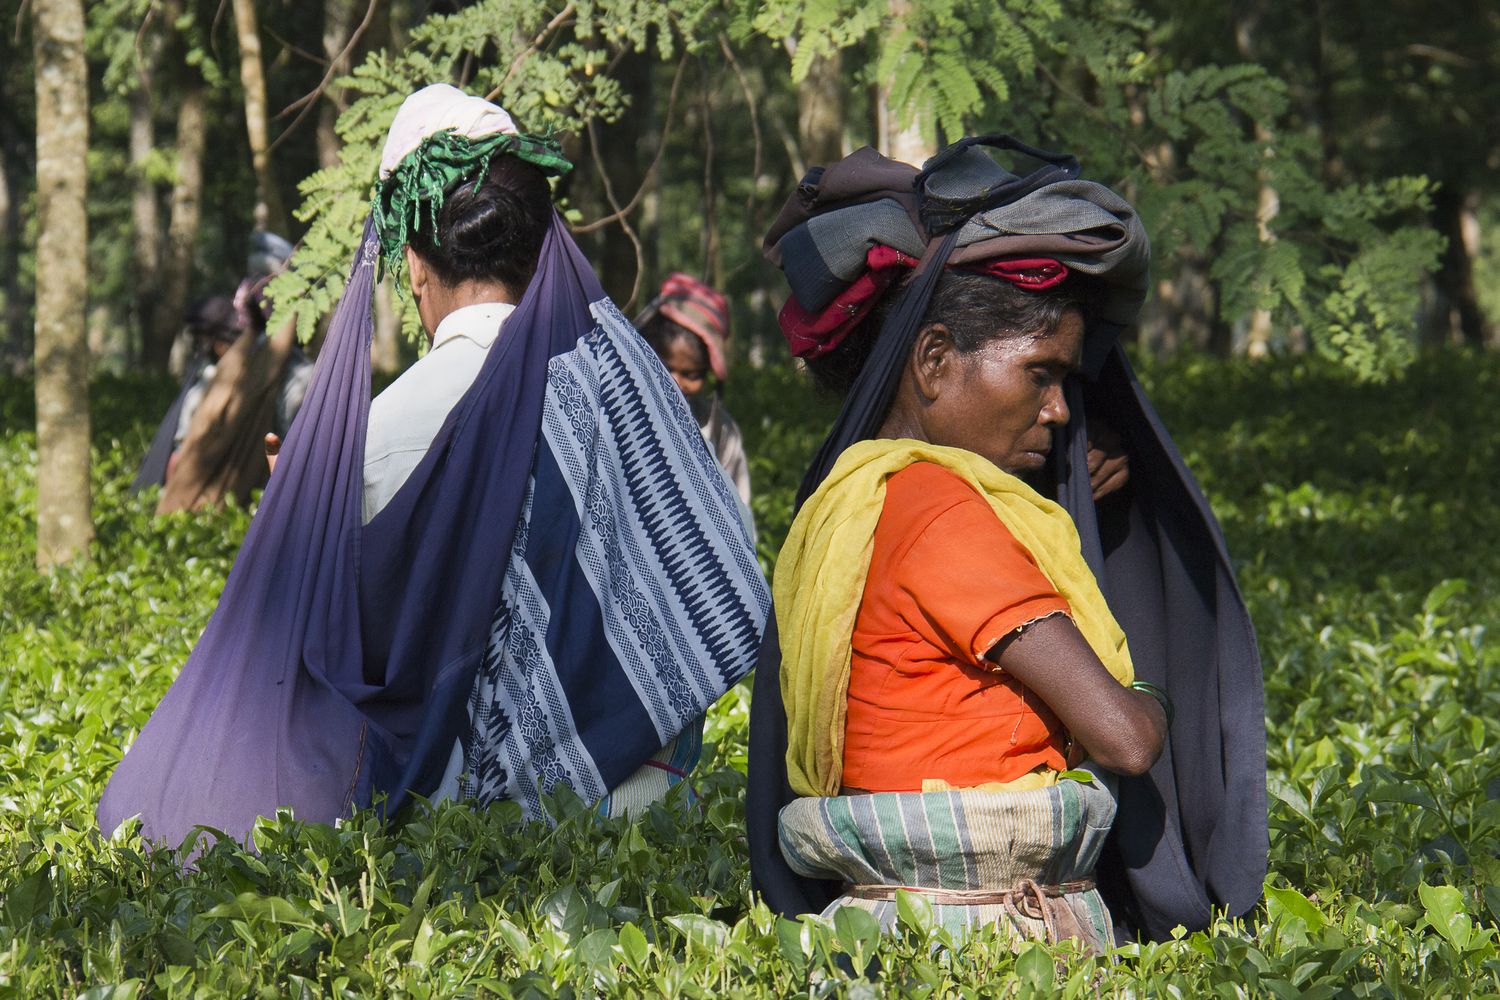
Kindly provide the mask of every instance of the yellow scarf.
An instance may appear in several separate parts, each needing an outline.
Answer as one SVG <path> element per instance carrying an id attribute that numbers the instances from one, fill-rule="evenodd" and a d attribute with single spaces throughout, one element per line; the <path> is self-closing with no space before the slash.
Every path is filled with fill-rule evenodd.
<path id="1" fill-rule="evenodd" d="M 865 440 L 844 451 L 825 481 L 798 512 L 778 559 L 773 589 L 782 649 L 781 690 L 787 716 L 787 768 L 790 786 L 798 795 L 837 796 L 841 785 L 844 736 L 854 628 L 870 566 L 875 531 L 883 508 L 887 479 L 915 462 L 930 462 L 953 472 L 988 500 L 998 518 L 1035 559 L 1044 575 L 1070 604 L 1073 620 L 1111 674 L 1123 684 L 1132 682 L 1133 669 L 1126 641 L 1081 553 L 1076 526 L 1061 507 L 973 452 L 907 440 Z"/>

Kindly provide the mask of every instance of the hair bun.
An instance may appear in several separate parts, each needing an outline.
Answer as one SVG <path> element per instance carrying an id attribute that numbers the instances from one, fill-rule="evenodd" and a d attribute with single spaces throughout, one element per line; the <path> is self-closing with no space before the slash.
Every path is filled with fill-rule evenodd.
<path id="1" fill-rule="evenodd" d="M 482 180 L 465 182 L 447 196 L 435 225 L 412 233 L 411 246 L 447 285 L 473 280 L 499 282 L 518 296 L 530 281 L 552 214 L 550 188 L 540 170 L 511 156 L 496 155 Z"/>

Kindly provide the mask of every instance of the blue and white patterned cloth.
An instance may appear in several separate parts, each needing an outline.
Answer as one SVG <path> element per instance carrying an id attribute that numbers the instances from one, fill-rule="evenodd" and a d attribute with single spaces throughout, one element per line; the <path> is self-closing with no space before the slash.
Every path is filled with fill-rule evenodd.
<path id="1" fill-rule="evenodd" d="M 704 711 L 756 663 L 771 601 L 734 495 L 669 374 L 608 298 L 560 219 L 554 215 L 531 283 L 416 467 L 367 523 L 362 514 L 377 233 L 370 219 L 305 402 L 205 635 L 107 786 L 97 814 L 105 832 L 138 815 L 143 838 L 177 845 L 202 824 L 244 839 L 259 818 L 289 807 L 300 821 L 333 822 L 365 807 L 395 814 L 417 799 L 454 794 L 483 802 L 507 797 L 540 816 L 540 796 L 564 782 L 585 799 L 602 800 L 657 754 L 692 750 Z M 613 799 L 641 798 L 631 786 Z"/>
<path id="2" fill-rule="evenodd" d="M 603 799 L 640 765 L 685 732 L 682 749 L 696 749 L 703 712 L 751 668 L 771 603 L 745 524 L 735 517 L 734 490 L 708 450 L 684 401 L 656 356 L 610 301 L 593 303 L 596 327 L 548 365 L 542 430 L 487 649 L 472 690 L 457 795 L 480 802 L 517 800 L 531 817 L 543 816 L 540 796 L 562 783 L 588 801 Z"/>

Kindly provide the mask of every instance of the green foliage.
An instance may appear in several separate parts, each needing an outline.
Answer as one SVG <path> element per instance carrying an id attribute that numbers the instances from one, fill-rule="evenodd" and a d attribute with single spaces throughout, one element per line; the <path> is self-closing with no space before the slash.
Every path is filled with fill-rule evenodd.
<path id="1" fill-rule="evenodd" d="M 1086 171 L 1130 193 L 1154 241 L 1154 271 L 1163 277 L 1204 262 L 1217 291 L 1219 318 L 1232 325 L 1254 310 L 1270 310 L 1281 339 L 1271 346 L 1285 349 L 1293 332 L 1301 333 L 1319 353 L 1343 363 L 1362 378 L 1378 382 L 1399 371 L 1415 357 L 1415 321 L 1419 294 L 1436 265 L 1442 241 L 1423 223 L 1433 186 L 1422 177 L 1394 177 L 1377 184 L 1330 182 L 1316 137 L 1297 126 L 1288 84 L 1254 63 L 1192 65 L 1155 41 L 1151 22 L 1123 17 L 1133 7 L 1110 0 L 1088 4 L 1115 17 L 1068 19 L 1061 52 L 1110 52 L 1115 63 L 1093 59 L 1084 66 L 1054 56 L 1049 84 L 1035 91 L 1037 129 L 1057 133 L 1061 145 L 1082 152 Z M 1268 195 L 1275 209 L 1262 215 Z"/>
<path id="2" fill-rule="evenodd" d="M 484 0 L 453 14 L 431 16 L 416 27 L 399 53 L 374 52 L 342 83 L 353 97 L 349 109 L 338 118 L 337 131 L 343 143 L 338 166 L 315 172 L 299 185 L 304 199 L 296 217 L 310 225 L 289 269 L 270 286 L 273 301 L 296 304 L 300 335 L 306 340 L 338 301 L 370 201 L 386 132 L 403 98 L 421 87 L 436 82 L 462 83 L 470 93 L 493 95 L 529 132 L 577 132 L 589 121 L 610 122 L 617 118 L 628 99 L 606 71 L 612 51 L 653 49 L 666 59 L 683 47 L 699 44 L 693 37 L 710 9 L 703 0 L 670 2 L 577 3 L 566 27 L 552 26 L 562 4 L 539 5 L 529 0 Z M 414 309 L 406 309 L 407 332 L 416 331 Z M 466 66 L 477 57 L 477 69 L 465 80 Z"/>
<path id="3" fill-rule="evenodd" d="M 783 1 L 758 5 L 751 22 L 755 30 L 773 39 L 795 38 L 796 48 L 791 67 L 793 81 L 803 79 L 815 57 L 876 39 L 874 57 L 859 74 L 859 83 L 888 86 L 889 101 L 904 126 L 920 119 L 930 136 L 939 128 L 952 138 L 966 133 L 968 124 L 994 101 L 1003 104 L 1012 98 L 1011 83 L 1034 73 L 1038 53 L 1055 40 L 1055 25 L 1064 14 L 1063 2 L 994 2 L 990 0 L 917 0 L 897 5 L 885 0 L 822 0 L 812 3 Z"/>
<path id="4" fill-rule="evenodd" d="M 522 823 L 511 805 L 479 811 L 449 804 L 389 827 L 363 815 L 332 829 L 283 816 L 261 824 L 254 855 L 220 842 L 185 873 L 169 852 L 149 852 L 128 830 L 108 841 L 94 834 L 93 809 L 105 779 L 166 688 L 208 617 L 249 519 L 246 510 L 152 519 L 153 496 L 132 497 L 125 487 L 172 385 L 133 378 L 100 381 L 94 395 L 98 535 L 93 566 L 38 576 L 25 543 L 0 551 L 0 692 L 0 996 L 221 996 L 1107 996 L 1462 997 L 1500 994 L 1500 650 L 1487 626 L 1496 620 L 1493 471 L 1500 462 L 1500 432 L 1468 420 L 1500 391 L 1500 361 L 1440 354 L 1382 386 L 1361 385 L 1324 360 L 1226 365 L 1190 358 L 1146 365 L 1142 376 L 1221 515 L 1257 625 L 1267 671 L 1273 872 L 1254 926 L 1224 923 L 1161 945 L 1126 945 L 1108 966 L 1033 945 L 1013 954 L 989 931 L 956 943 L 934 926 L 925 900 L 899 899 L 900 933 L 882 940 L 861 913 L 784 922 L 755 904 L 748 890 L 742 808 L 748 693 L 741 684 L 712 711 L 697 805 L 670 799 L 634 822 L 600 820 L 578 800 L 558 798 L 552 828 Z M 788 368 L 740 369 L 728 395 L 751 452 L 764 561 L 775 558 L 797 481 L 832 412 Z M 0 380 L 0 529 L 13 541 L 30 538 L 35 499 L 31 385 Z"/>
<path id="5" fill-rule="evenodd" d="M 886 87 L 892 108 L 926 123 L 929 136 L 1001 131 L 1080 154 L 1087 176 L 1117 187 L 1135 202 L 1154 242 L 1156 274 L 1171 276 L 1182 266 L 1208 267 L 1223 322 L 1233 324 L 1257 309 L 1272 312 L 1285 347 L 1289 331 L 1300 331 L 1322 355 L 1341 361 L 1362 378 L 1383 380 L 1412 361 L 1418 295 L 1436 265 L 1442 242 L 1423 222 L 1432 186 L 1421 177 L 1395 176 L 1379 183 L 1330 183 L 1316 138 L 1299 125 L 1287 83 L 1256 63 L 1215 63 L 1215 48 L 1195 35 L 1190 44 L 1163 44 L 1159 27 L 1130 0 L 1079 0 L 1042 4 L 914 0 L 899 14 L 887 0 L 826 0 L 816 4 L 776 3 L 763 6 L 752 25 L 770 38 L 797 37 L 792 78 L 804 76 L 813 55 L 838 48 L 871 48 L 858 81 Z M 1273 192 L 1279 208 L 1273 219 L 1257 216 L 1265 188 Z"/>

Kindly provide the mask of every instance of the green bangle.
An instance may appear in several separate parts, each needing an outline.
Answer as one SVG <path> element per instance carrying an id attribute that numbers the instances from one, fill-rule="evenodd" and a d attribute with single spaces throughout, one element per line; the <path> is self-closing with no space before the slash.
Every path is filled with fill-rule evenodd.
<path id="1" fill-rule="evenodd" d="M 1134 690 L 1143 692 L 1154 698 L 1161 706 L 1165 715 L 1167 726 L 1170 730 L 1174 717 L 1174 708 L 1171 700 L 1164 689 L 1157 685 L 1148 681 L 1136 680 L 1131 683 L 1130 687 Z"/>

